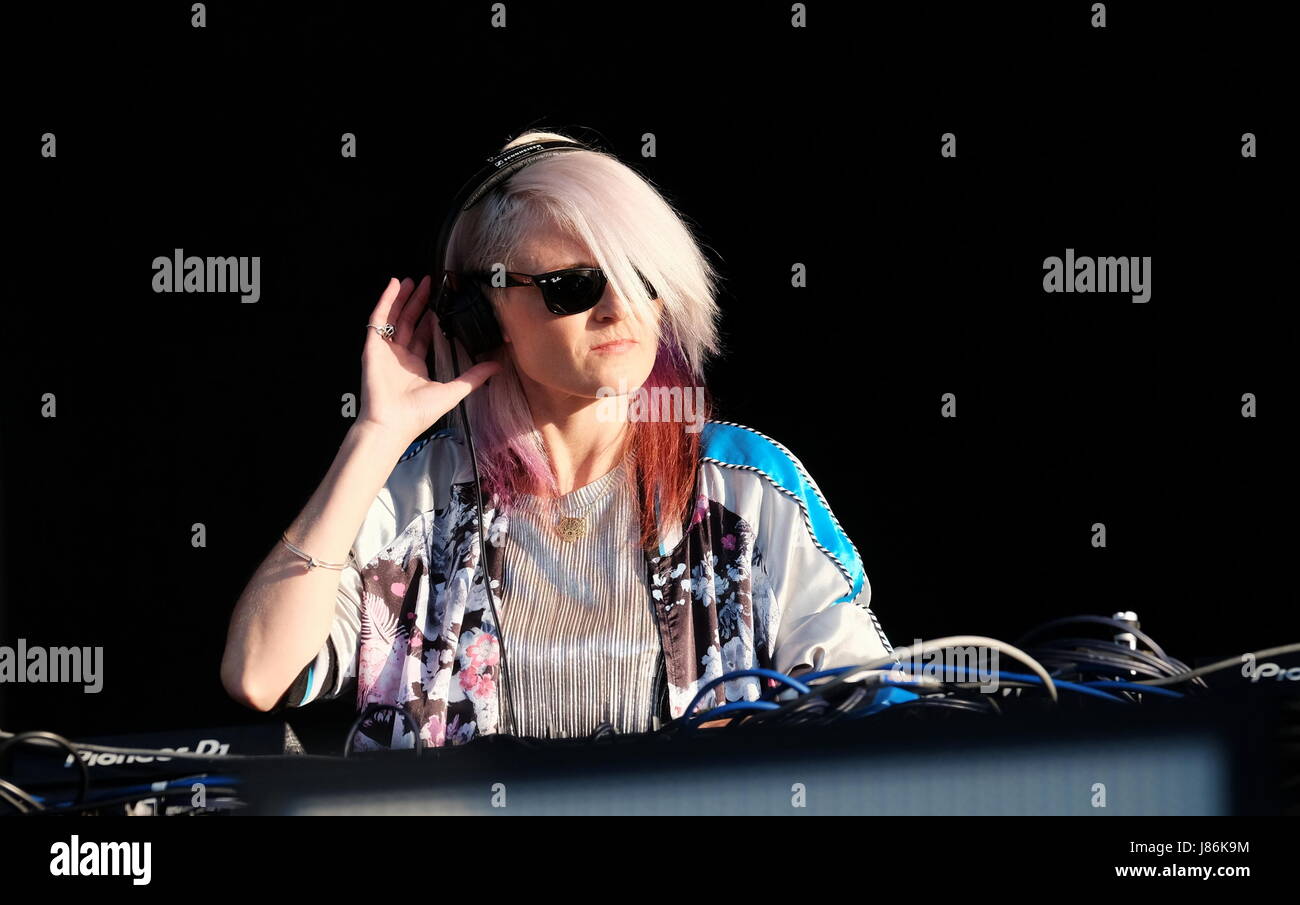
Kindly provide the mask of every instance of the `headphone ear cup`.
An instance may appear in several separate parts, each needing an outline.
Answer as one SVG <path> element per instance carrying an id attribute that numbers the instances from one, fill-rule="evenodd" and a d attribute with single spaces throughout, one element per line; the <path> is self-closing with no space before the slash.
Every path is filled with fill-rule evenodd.
<path id="1" fill-rule="evenodd" d="M 456 289 L 449 288 L 438 310 L 439 323 L 445 335 L 459 341 L 473 359 L 499 348 L 504 342 L 501 331 L 490 301 L 477 283 L 468 280 Z"/>

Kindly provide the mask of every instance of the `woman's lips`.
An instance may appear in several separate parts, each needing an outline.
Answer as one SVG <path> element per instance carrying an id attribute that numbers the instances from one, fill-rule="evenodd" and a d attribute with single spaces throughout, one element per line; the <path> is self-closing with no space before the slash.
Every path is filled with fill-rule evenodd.
<path id="1" fill-rule="evenodd" d="M 629 340 L 625 339 L 610 342 L 592 348 L 592 352 L 612 353 L 616 353 L 628 351 L 637 344 L 635 340 Z"/>

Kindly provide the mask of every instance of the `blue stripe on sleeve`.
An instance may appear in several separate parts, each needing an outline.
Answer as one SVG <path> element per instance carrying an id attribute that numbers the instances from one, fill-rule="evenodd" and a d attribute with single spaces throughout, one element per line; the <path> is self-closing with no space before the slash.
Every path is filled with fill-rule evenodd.
<path id="1" fill-rule="evenodd" d="M 754 470 L 764 475 L 782 492 L 796 500 L 803 509 L 814 540 L 832 559 L 851 586 L 851 591 L 834 603 L 852 602 L 860 594 L 865 580 L 864 571 L 859 555 L 811 478 L 789 451 L 772 439 L 750 428 L 727 422 L 708 421 L 704 426 L 701 439 L 701 456 L 722 464 Z"/>
<path id="2" fill-rule="evenodd" d="M 308 671 L 306 689 L 302 700 L 298 706 L 301 706 L 311 699 L 314 681 L 314 660 L 308 667 Z"/>

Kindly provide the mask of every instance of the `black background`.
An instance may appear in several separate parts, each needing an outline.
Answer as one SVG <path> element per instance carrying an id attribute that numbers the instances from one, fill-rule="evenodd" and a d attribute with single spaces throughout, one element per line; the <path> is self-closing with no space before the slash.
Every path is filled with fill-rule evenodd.
<path id="1" fill-rule="evenodd" d="M 1271 4 L 1108 4 L 1108 28 L 1091 29 L 1089 4 L 810 4 L 808 29 L 790 29 L 788 2 L 642 5 L 517 3 L 505 31 L 490 29 L 487 2 L 376 10 L 364 4 L 208 5 L 207 29 L 191 29 L 189 5 L 16 13 L 9 18 L 8 81 L 6 161 L 10 264 L 5 270 L 0 644 L 105 646 L 105 690 L 26 685 L 0 689 L 0 726 L 83 734 L 266 720 L 226 699 L 218 673 L 229 615 L 248 578 L 324 475 L 347 429 L 339 397 L 359 391 L 363 324 L 389 276 L 423 276 L 447 201 L 482 158 L 528 127 L 592 128 L 686 213 L 722 274 L 725 354 L 709 371 L 721 418 L 752 426 L 790 447 L 816 479 L 863 558 L 878 616 L 894 644 L 960 632 L 1014 638 L 1051 617 L 1132 609 L 1169 652 L 1190 662 L 1296 640 L 1294 481 L 1293 289 L 1293 96 L 1284 91 L 1285 36 Z M 261 255 L 262 296 L 153 294 L 151 260 L 178 247 L 193 255 Z M 1152 256 L 1152 296 L 1043 293 L 1042 260 L 1070 247 L 1080 255 Z M 346 729 L 353 704 L 347 699 L 307 708 L 294 719 Z M 339 157 L 341 133 L 358 135 L 358 159 Z M 808 265 L 808 289 L 789 287 L 792 262 Z M 940 158 L 940 134 L 957 134 L 958 159 Z M 1244 131 L 1258 135 L 1259 159 L 1239 155 Z M 58 158 L 39 156 L 44 131 L 57 133 Z M 957 394 L 958 419 L 939 417 L 944 392 Z M 57 394 L 58 418 L 40 417 L 42 393 Z M 1240 417 L 1244 392 L 1257 395 L 1259 418 Z M 1092 523 L 1106 523 L 1108 548 L 1090 546 Z M 208 547 L 191 548 L 192 523 L 207 525 Z M 639 157 L 644 132 L 657 136 L 658 157 Z"/>

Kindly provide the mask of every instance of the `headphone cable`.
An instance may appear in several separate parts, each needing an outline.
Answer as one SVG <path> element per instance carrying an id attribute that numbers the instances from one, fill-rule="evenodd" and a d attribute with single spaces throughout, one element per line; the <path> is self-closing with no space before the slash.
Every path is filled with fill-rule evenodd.
<path id="1" fill-rule="evenodd" d="M 502 685 L 507 706 L 510 734 L 515 735 L 515 714 L 509 679 L 506 650 L 503 628 L 497 612 L 488 565 L 483 529 L 483 512 L 480 480 L 473 438 L 464 397 L 458 404 L 473 469 L 474 485 L 477 513 L 477 528 L 483 574 L 493 620 L 495 624 L 500 652 Z M 460 372 L 454 339 L 449 342 L 454 374 Z"/>

